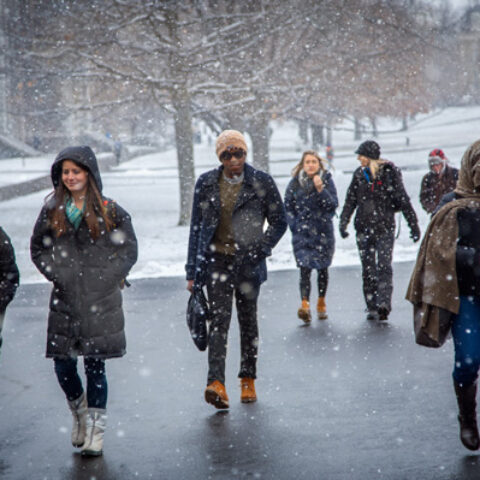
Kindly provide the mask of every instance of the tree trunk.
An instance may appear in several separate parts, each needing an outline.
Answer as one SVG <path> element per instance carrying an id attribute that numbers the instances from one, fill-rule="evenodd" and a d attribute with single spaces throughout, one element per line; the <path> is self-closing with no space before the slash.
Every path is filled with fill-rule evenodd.
<path id="1" fill-rule="evenodd" d="M 257 118 L 251 123 L 251 127 L 249 133 L 252 141 L 253 151 L 253 165 L 262 171 L 269 172 L 269 140 L 270 136 L 269 127 L 269 122 L 267 118 Z"/>
<path id="2" fill-rule="evenodd" d="M 324 145 L 324 129 L 323 125 L 319 125 L 313 124 L 311 126 L 312 144 L 312 148 L 317 151 L 319 146 Z"/>
<path id="3" fill-rule="evenodd" d="M 354 119 L 354 140 L 361 140 L 362 136 L 361 131 L 361 124 L 358 118 L 356 116 Z"/>
<path id="4" fill-rule="evenodd" d="M 184 226 L 189 224 L 193 199 L 193 195 L 195 182 L 195 174 L 193 152 L 192 116 L 190 100 L 187 90 L 176 92 L 173 104 L 175 111 L 174 117 L 176 148 L 177 152 L 177 160 L 179 179 L 180 207 L 179 226 Z"/>
<path id="5" fill-rule="evenodd" d="M 375 117 L 372 117 L 370 120 L 372 128 L 372 135 L 374 138 L 378 137 L 378 133 L 377 122 Z"/>
<path id="6" fill-rule="evenodd" d="M 300 139 L 304 145 L 308 145 L 308 124 L 305 120 L 300 120 L 298 123 L 298 132 Z"/>
<path id="7" fill-rule="evenodd" d="M 408 120 L 407 115 L 404 115 L 402 119 L 402 126 L 401 131 L 407 131 L 408 129 Z"/>
<path id="8" fill-rule="evenodd" d="M 326 129 L 327 133 L 326 145 L 331 147 L 332 145 L 332 131 L 331 124 L 332 123 L 328 122 L 327 127 Z"/>

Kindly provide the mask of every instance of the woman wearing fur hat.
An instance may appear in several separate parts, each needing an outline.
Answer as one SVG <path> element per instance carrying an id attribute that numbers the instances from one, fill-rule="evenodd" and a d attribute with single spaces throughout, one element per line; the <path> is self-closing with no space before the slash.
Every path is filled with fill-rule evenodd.
<path id="1" fill-rule="evenodd" d="M 205 400 L 219 409 L 229 408 L 229 400 L 225 386 L 225 365 L 228 335 L 232 311 L 232 301 L 235 294 L 241 341 L 241 362 L 239 374 L 242 403 L 254 402 L 257 398 L 255 386 L 258 343 L 257 302 L 261 283 L 265 282 L 267 273 L 265 260 L 284 233 L 287 227 L 283 202 L 274 181 L 270 175 L 254 168 L 246 163 L 247 147 L 244 136 L 236 130 L 224 130 L 216 140 L 216 150 L 221 166 L 202 174 L 196 183 L 192 211 L 187 262 L 186 267 L 187 289 L 201 288 L 206 285 L 211 318 L 208 340 L 208 370 Z M 269 226 L 264 229 L 265 221 Z"/>
<path id="2" fill-rule="evenodd" d="M 317 152 L 308 150 L 303 153 L 301 160 L 291 173 L 293 177 L 287 187 L 285 197 L 285 205 L 288 223 L 292 233 L 292 241 L 296 262 L 300 270 L 300 288 L 301 306 L 298 311 L 298 317 L 308 324 L 311 320 L 311 315 L 309 302 L 311 285 L 310 278 L 312 269 L 317 270 L 318 299 L 317 304 L 317 313 L 318 319 L 327 319 L 327 312 L 325 300 L 328 282 L 328 268 L 331 263 L 335 247 L 335 242 L 332 219 L 338 206 L 337 192 L 331 175 L 326 169 L 327 162 L 319 156 Z"/>
<path id="3" fill-rule="evenodd" d="M 429 154 L 428 161 L 429 171 L 422 179 L 420 194 L 420 202 L 425 211 L 430 214 L 434 212 L 437 206 L 444 195 L 454 190 L 458 177 L 458 169 L 448 165 L 446 156 L 441 149 L 434 149 Z"/>
<path id="4" fill-rule="evenodd" d="M 479 450 L 480 444 L 476 414 L 476 404 L 477 382 L 480 365 L 480 272 L 478 268 L 480 261 L 480 140 L 468 147 L 463 156 L 457 184 L 454 191 L 444 196 L 438 210 L 433 216 L 424 236 L 407 292 L 406 298 L 414 304 L 424 303 L 434 305 L 453 313 L 453 321 L 451 332 L 454 340 L 455 356 L 453 372 L 453 382 L 459 410 L 460 438 L 465 447 L 471 450 Z M 424 281 L 429 278 L 435 281 Z"/>
<path id="5" fill-rule="evenodd" d="M 410 229 L 410 236 L 414 242 L 419 240 L 420 232 L 416 215 L 404 187 L 400 171 L 393 163 L 380 159 L 380 147 L 375 141 L 364 141 L 356 151 L 360 165 L 355 171 L 346 195 L 345 203 L 341 214 L 339 227 L 342 238 L 348 237 L 347 227 L 353 213 L 356 209 L 354 224 L 356 232 L 356 239 L 362 266 L 363 291 L 367 309 L 367 320 L 386 321 L 391 310 L 391 300 L 393 288 L 392 279 L 392 258 L 395 235 L 395 211 L 402 211 Z"/>
<path id="6" fill-rule="evenodd" d="M 56 158 L 50 171 L 54 190 L 47 199 L 36 222 L 31 240 L 31 257 L 38 269 L 53 285 L 49 312 L 46 356 L 53 359 L 58 381 L 65 394 L 73 416 L 72 443 L 75 447 L 82 447 L 82 455 L 96 456 L 102 454 L 106 421 L 107 385 L 105 370 L 105 359 L 124 356 L 126 347 L 121 289 L 130 270 L 137 258 L 137 243 L 130 217 L 124 209 L 102 195 L 102 183 L 95 153 L 87 146 L 65 148 Z M 86 393 L 77 371 L 77 356 L 83 356 L 86 378 Z"/>

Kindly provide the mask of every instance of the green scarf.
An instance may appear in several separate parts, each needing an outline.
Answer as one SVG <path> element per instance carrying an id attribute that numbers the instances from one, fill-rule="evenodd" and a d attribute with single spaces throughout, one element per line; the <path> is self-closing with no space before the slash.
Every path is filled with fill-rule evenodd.
<path id="1" fill-rule="evenodd" d="M 82 210 L 78 209 L 73 200 L 70 196 L 66 201 L 65 206 L 65 210 L 67 218 L 73 226 L 76 231 L 79 227 L 80 226 L 85 209 L 85 202 L 84 202 Z"/>

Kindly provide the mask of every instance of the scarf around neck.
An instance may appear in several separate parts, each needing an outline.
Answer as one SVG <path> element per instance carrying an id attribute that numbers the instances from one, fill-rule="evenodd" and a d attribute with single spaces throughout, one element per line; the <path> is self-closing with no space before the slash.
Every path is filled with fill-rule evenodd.
<path id="1" fill-rule="evenodd" d="M 81 210 L 77 208 L 74 201 L 72 197 L 69 197 L 66 201 L 65 206 L 65 210 L 67 218 L 73 226 L 75 230 L 78 230 L 82 220 L 85 209 L 86 202 L 85 201 Z"/>

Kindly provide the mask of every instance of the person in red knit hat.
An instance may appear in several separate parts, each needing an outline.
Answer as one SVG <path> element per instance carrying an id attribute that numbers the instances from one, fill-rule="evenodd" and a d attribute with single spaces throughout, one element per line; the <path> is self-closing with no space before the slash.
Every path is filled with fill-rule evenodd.
<path id="1" fill-rule="evenodd" d="M 458 169 L 448 165 L 448 160 L 442 149 L 434 149 L 429 153 L 428 162 L 430 171 L 422 179 L 420 194 L 420 202 L 425 211 L 430 214 L 434 212 L 442 197 L 446 194 L 454 190 L 458 179 Z"/>

